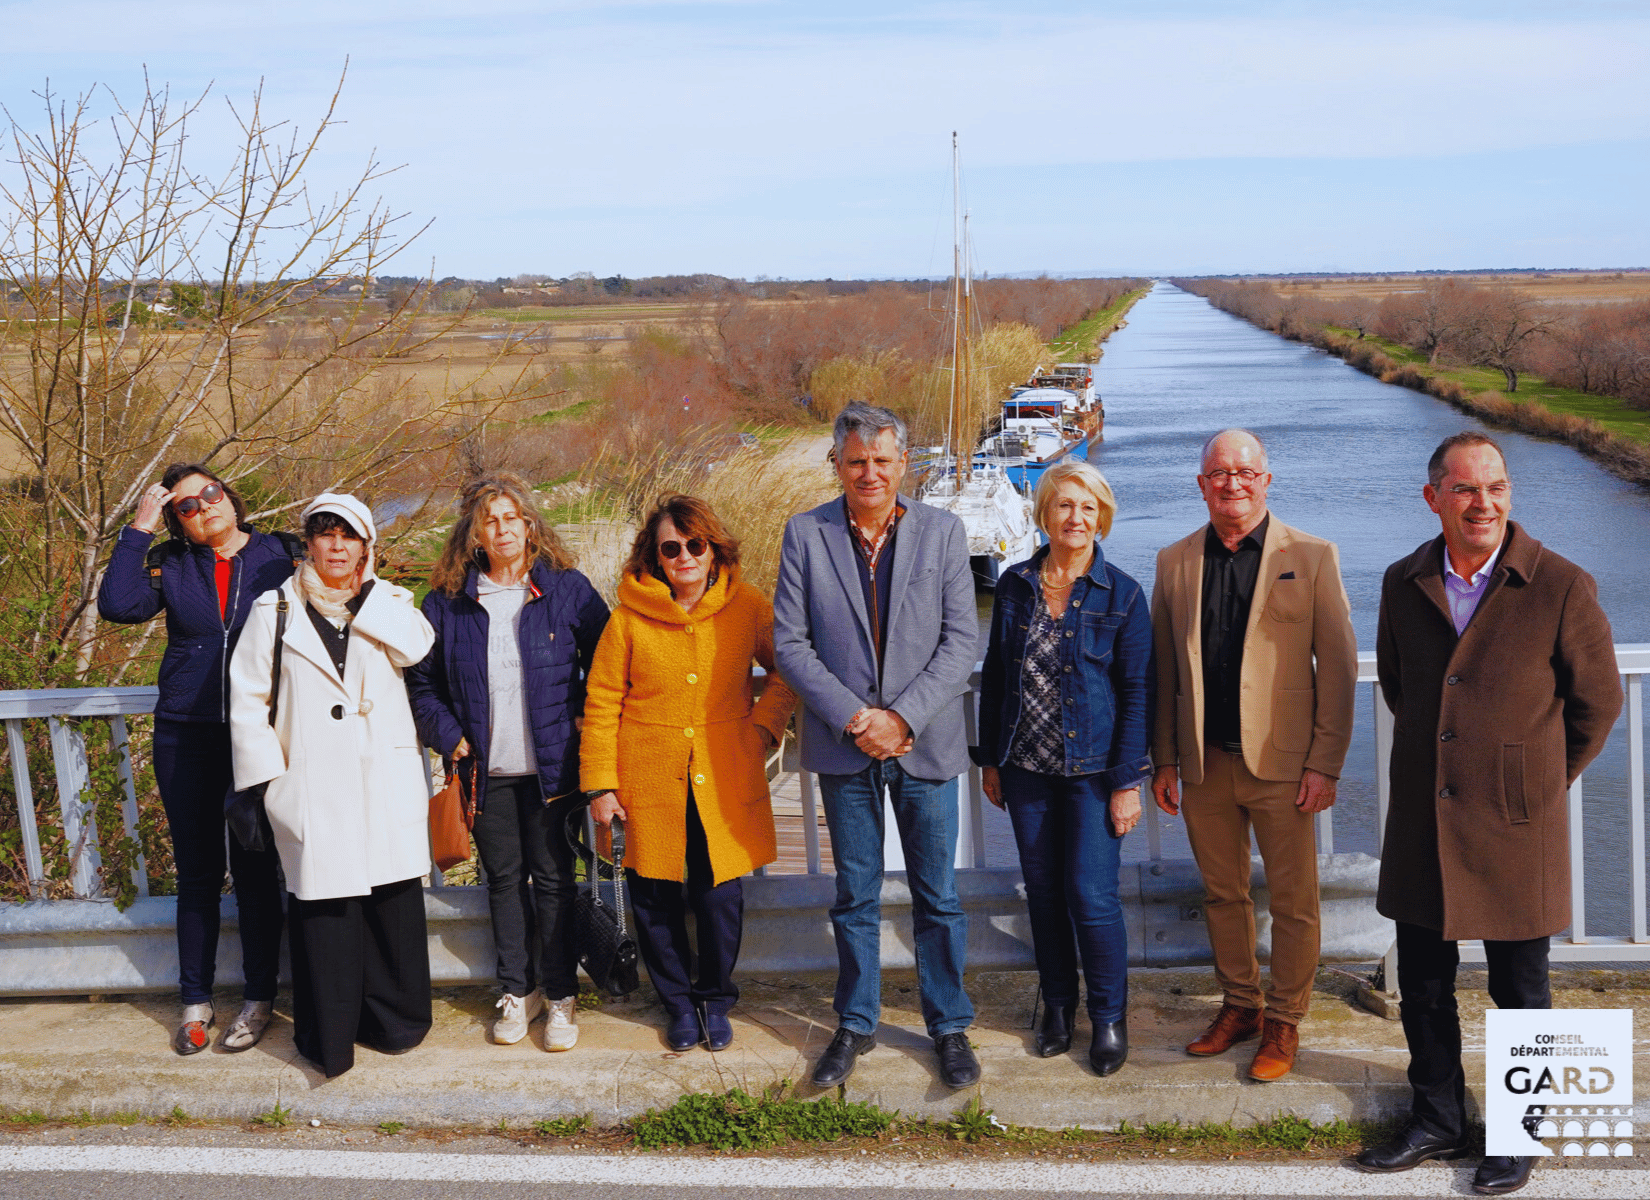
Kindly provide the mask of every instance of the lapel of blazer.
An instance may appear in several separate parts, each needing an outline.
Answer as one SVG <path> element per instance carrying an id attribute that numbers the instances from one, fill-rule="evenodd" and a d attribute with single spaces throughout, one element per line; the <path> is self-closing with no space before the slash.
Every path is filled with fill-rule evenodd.
<path id="1" fill-rule="evenodd" d="M 1245 632 L 1246 645 L 1253 634 L 1268 600 L 1270 592 L 1279 575 L 1295 568 L 1291 559 L 1299 556 L 1290 554 L 1294 541 L 1291 530 L 1271 514 L 1264 540 Z M 1297 574 L 1297 578 L 1304 579 L 1303 575 Z"/>
<path id="2" fill-rule="evenodd" d="M 905 514 L 901 519 L 895 535 L 889 603 L 891 611 L 885 615 L 887 623 L 887 644 L 895 644 L 895 629 L 899 614 L 904 606 L 899 602 L 905 594 L 917 561 L 919 540 L 927 527 L 926 513 L 915 503 L 907 501 Z"/>
<path id="3" fill-rule="evenodd" d="M 1182 542 L 1177 569 L 1181 603 L 1183 607 L 1182 627 L 1185 631 L 1183 645 L 1188 663 L 1194 665 L 1191 674 L 1194 688 L 1201 692 L 1201 600 L 1203 548 L 1208 526 L 1206 525 Z"/>
<path id="4" fill-rule="evenodd" d="M 296 596 L 290 582 L 281 585 L 289 604 L 284 641 L 285 649 L 310 661 L 329 682 L 347 695 L 344 681 L 340 680 L 336 669 L 312 622 L 305 605 Z M 359 656 L 351 654 L 346 663 L 346 676 L 349 670 L 349 664 Z"/>
<path id="5" fill-rule="evenodd" d="M 843 592 L 847 595 L 849 604 L 858 621 L 862 636 L 868 646 L 870 641 L 870 625 L 855 559 L 859 552 L 853 543 L 853 534 L 847 523 L 845 501 L 840 496 L 827 505 L 821 532 L 827 555 L 839 577 Z"/>

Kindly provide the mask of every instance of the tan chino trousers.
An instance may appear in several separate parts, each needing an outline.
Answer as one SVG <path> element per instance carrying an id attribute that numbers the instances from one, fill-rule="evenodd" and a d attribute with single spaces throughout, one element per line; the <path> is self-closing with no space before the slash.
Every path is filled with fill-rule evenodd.
<path id="1" fill-rule="evenodd" d="M 1217 979 L 1228 1003 L 1264 1011 L 1267 1017 L 1298 1025 L 1308 1011 L 1320 950 L 1318 871 L 1313 818 L 1295 807 L 1299 781 L 1279 782 L 1256 779 L 1240 757 L 1206 746 L 1204 782 L 1184 785 L 1182 810 L 1191 846 L 1206 888 L 1206 914 Z M 1250 894 L 1250 828 L 1263 860 L 1270 899 L 1271 933 L 1270 984 L 1264 991 L 1261 985 L 1253 901 Z"/>

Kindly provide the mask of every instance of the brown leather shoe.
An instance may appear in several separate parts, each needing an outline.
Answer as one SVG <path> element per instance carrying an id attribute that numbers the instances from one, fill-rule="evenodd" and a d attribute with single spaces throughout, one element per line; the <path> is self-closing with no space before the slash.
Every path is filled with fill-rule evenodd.
<path id="1" fill-rule="evenodd" d="M 1264 1021 L 1262 1040 L 1250 1069 L 1250 1077 L 1258 1081 L 1269 1082 L 1280 1078 L 1291 1071 L 1300 1045 L 1297 1026 L 1269 1018 Z"/>
<path id="2" fill-rule="evenodd" d="M 1227 1002 L 1222 1007 L 1206 1032 L 1186 1047 L 1187 1053 L 1196 1056 L 1212 1056 L 1222 1054 L 1238 1042 L 1254 1037 L 1261 1031 L 1263 1015 L 1260 1010 L 1235 1005 Z"/>

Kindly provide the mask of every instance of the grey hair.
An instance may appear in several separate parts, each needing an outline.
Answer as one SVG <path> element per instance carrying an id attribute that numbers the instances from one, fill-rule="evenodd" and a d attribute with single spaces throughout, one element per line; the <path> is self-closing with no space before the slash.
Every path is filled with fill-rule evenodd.
<path id="1" fill-rule="evenodd" d="M 1267 446 L 1259 435 L 1245 428 L 1233 427 L 1218 431 L 1204 443 L 1200 457 L 1200 468 L 1205 465 L 1218 440 L 1229 435 L 1242 435 L 1253 439 L 1260 452 L 1262 469 L 1269 469 Z"/>
<path id="2" fill-rule="evenodd" d="M 868 446 L 875 442 L 885 430 L 893 430 L 898 451 L 903 454 L 907 448 L 907 427 L 903 419 L 889 409 L 854 400 L 846 405 L 836 418 L 833 429 L 834 452 L 840 456 L 850 435 L 856 435 Z"/>

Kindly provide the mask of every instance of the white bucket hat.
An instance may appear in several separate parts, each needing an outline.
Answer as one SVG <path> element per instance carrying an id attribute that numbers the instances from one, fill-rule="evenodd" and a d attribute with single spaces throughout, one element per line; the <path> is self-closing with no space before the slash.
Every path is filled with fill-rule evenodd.
<path id="1" fill-rule="evenodd" d="M 376 541 L 376 530 L 370 509 L 359 499 L 348 493 L 323 492 L 315 497 L 302 511 L 301 520 L 306 523 L 311 515 L 320 512 L 330 512 L 344 519 L 369 546 Z"/>

